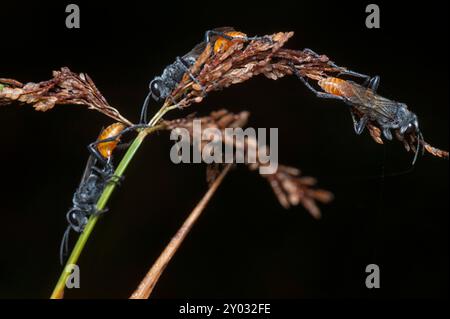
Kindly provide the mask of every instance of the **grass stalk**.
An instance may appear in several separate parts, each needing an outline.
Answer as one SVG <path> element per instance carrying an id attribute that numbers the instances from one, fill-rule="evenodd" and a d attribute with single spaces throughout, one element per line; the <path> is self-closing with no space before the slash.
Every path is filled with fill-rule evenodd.
<path id="1" fill-rule="evenodd" d="M 94 215 L 89 218 L 84 230 L 80 235 L 65 265 L 57 283 L 49 299 L 62 299 L 64 296 L 64 291 L 67 279 L 71 273 L 72 269 L 71 265 L 76 264 L 84 248 L 86 243 L 92 232 L 99 217 L 99 215 Z M 132 143 L 117 167 L 114 174 L 118 177 L 122 176 L 136 153 L 140 147 L 146 136 L 162 128 L 163 127 L 157 124 L 162 117 L 169 111 L 177 107 L 173 105 L 164 104 L 161 108 L 152 118 L 149 123 L 149 127 L 145 129 L 140 130 L 137 136 Z M 97 209 L 102 210 L 104 209 L 112 194 L 116 187 L 116 183 L 109 183 L 103 191 L 97 203 Z"/>
<path id="2" fill-rule="evenodd" d="M 168 264 L 197 220 L 216 191 L 233 164 L 227 164 L 220 174 L 212 184 L 208 190 L 190 214 L 158 258 L 152 266 L 138 287 L 130 297 L 130 299 L 148 299 L 160 277 Z"/>

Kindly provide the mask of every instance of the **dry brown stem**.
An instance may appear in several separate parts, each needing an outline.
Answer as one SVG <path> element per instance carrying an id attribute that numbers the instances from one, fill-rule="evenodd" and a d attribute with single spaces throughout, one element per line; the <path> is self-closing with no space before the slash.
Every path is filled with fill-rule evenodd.
<path id="1" fill-rule="evenodd" d="M 314 78 L 329 73 L 334 73 L 344 70 L 330 66 L 328 58 L 323 55 L 318 57 L 306 51 L 296 50 L 288 50 L 282 48 L 289 38 L 293 36 L 294 32 L 281 32 L 265 37 L 266 40 L 255 40 L 248 42 L 236 41 L 225 51 L 215 54 L 209 44 L 208 44 L 196 63 L 191 69 L 191 73 L 196 77 L 197 83 L 186 75 L 167 100 L 183 108 L 195 103 L 201 102 L 208 92 L 220 90 L 234 84 L 241 83 L 257 75 L 262 74 L 268 78 L 275 80 L 284 76 L 292 74 L 292 66 L 296 67 L 302 75 Z"/>
<path id="2" fill-rule="evenodd" d="M 83 73 L 77 74 L 70 71 L 67 67 L 63 67 L 60 71 L 53 71 L 53 79 L 36 83 L 31 83 L 23 84 L 15 80 L 9 79 L 0 79 L 0 81 L 4 86 L 0 91 L 0 105 L 5 105 L 16 101 L 21 103 L 30 104 L 38 111 L 48 111 L 57 105 L 68 104 L 83 105 L 100 112 L 124 124 L 131 125 L 132 123 L 121 115 L 118 110 L 110 106 L 88 75 Z"/>
<path id="3" fill-rule="evenodd" d="M 180 228 L 174 236 L 156 261 L 152 266 L 138 287 L 130 297 L 130 299 L 148 299 L 160 277 L 168 264 L 199 217 L 214 194 L 217 190 L 226 175 L 229 171 L 232 165 L 228 163 L 211 185 L 208 190 L 193 210 Z"/>
<path id="4" fill-rule="evenodd" d="M 272 174 L 259 174 L 268 181 L 281 205 L 285 208 L 302 204 L 307 211 L 315 218 L 320 218 L 321 214 L 316 202 L 328 203 L 333 199 L 333 195 L 329 192 L 321 189 L 314 188 L 316 181 L 314 178 L 306 176 L 300 176 L 300 170 L 289 166 L 278 165 L 277 171 Z M 222 136 L 226 135 L 225 128 L 245 127 L 249 116 L 249 112 L 243 112 L 236 114 L 230 112 L 224 109 L 213 112 L 208 116 L 197 118 L 190 116 L 186 118 L 163 122 L 167 129 L 175 129 L 182 128 L 187 129 L 191 137 L 191 142 L 202 137 L 193 134 L 194 120 L 200 120 L 202 132 L 207 129 L 212 128 L 221 130 Z M 254 137 L 247 136 L 243 143 L 235 139 L 222 138 L 223 144 L 231 146 L 234 150 L 234 155 L 240 152 L 245 155 L 249 148 L 249 145 L 256 146 L 257 142 Z M 213 141 L 213 135 L 196 142 L 200 151 L 205 150 L 205 146 L 209 143 Z M 258 157 L 256 163 L 246 163 L 250 170 L 257 170 L 264 165 L 260 163 Z M 208 176 L 210 180 L 214 178 L 214 172 L 209 171 Z M 247 160 L 247 156 L 243 157 Z"/>
<path id="5" fill-rule="evenodd" d="M 395 130 L 393 135 L 396 139 L 402 143 L 407 152 L 411 152 L 415 153 L 418 144 L 418 135 L 414 132 L 405 133 L 402 135 L 399 130 L 399 129 Z M 366 126 L 371 136 L 377 144 L 384 144 L 382 136 L 382 132 L 378 124 L 373 121 L 369 121 Z M 422 145 L 423 149 L 432 155 L 437 157 L 444 158 L 448 159 L 449 155 L 448 151 L 441 150 L 432 146 L 427 142 L 422 139 L 420 139 L 419 143 Z M 354 107 L 352 111 L 354 113 L 356 118 L 358 119 L 362 116 Z"/>
<path id="6" fill-rule="evenodd" d="M 234 41 L 227 50 L 215 54 L 209 43 L 191 70 L 198 82 L 194 82 L 186 73 L 183 79 L 166 102 L 175 104 L 182 108 L 188 107 L 193 103 L 200 103 L 209 92 L 220 90 L 234 84 L 241 83 L 261 73 L 270 79 L 276 80 L 287 75 L 291 75 L 294 66 L 301 75 L 316 80 L 333 75 L 337 76 L 346 70 L 345 68 L 333 66 L 327 56 L 323 55 L 318 56 L 307 50 L 292 50 L 283 48 L 289 38 L 293 36 L 294 32 L 280 32 L 266 37 L 265 40 L 255 40 L 248 42 Z M 415 152 L 417 145 L 417 137 L 413 132 L 402 136 L 397 131 L 396 138 L 402 142 L 406 150 Z M 377 143 L 383 144 L 380 130 L 376 122 L 369 122 L 367 126 L 369 133 Z M 448 152 L 433 147 L 425 141 L 421 140 L 422 147 L 431 154 L 439 157 L 448 158 Z M 360 117 L 358 111 L 354 109 L 355 116 Z"/>

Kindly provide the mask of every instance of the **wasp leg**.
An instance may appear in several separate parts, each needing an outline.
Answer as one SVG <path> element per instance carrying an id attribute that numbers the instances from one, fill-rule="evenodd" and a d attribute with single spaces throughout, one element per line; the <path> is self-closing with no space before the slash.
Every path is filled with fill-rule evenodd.
<path id="1" fill-rule="evenodd" d="M 354 126 L 355 133 L 358 135 L 361 135 L 364 130 L 366 126 L 368 121 L 368 117 L 366 116 L 360 117 L 362 118 L 358 121 L 355 116 L 355 114 L 351 111 L 350 110 Z"/>
<path id="2" fill-rule="evenodd" d="M 144 123 L 142 124 L 136 124 L 128 127 L 123 130 L 117 134 L 108 138 L 94 142 L 93 144 L 97 145 L 101 143 L 110 142 L 116 140 L 121 136 L 131 131 L 135 131 L 135 130 L 144 128 L 148 128 L 149 126 L 150 125 Z"/>
<path id="3" fill-rule="evenodd" d="M 108 208 L 100 209 L 102 210 L 97 209 L 97 204 L 91 204 L 85 209 L 87 217 L 89 218 L 91 216 L 98 216 L 105 213 L 110 210 Z M 78 232 L 83 232 L 85 227 L 87 224 L 89 219 L 87 219 L 87 221 L 86 222 Z"/>
<path id="4" fill-rule="evenodd" d="M 366 81 L 370 81 L 371 77 L 367 75 L 349 70 L 345 68 L 339 66 L 330 60 L 329 62 L 328 60 L 328 64 L 333 67 L 340 70 L 340 74 L 348 75 L 356 77 L 365 79 Z M 321 56 L 311 49 L 307 48 L 306 47 L 303 51 L 303 52 L 308 53 L 316 57 L 317 58 Z"/>
<path id="5" fill-rule="evenodd" d="M 370 88 L 375 94 L 378 89 L 380 81 L 380 76 L 377 75 L 369 79 L 367 84 L 368 88 Z"/>
<path id="6" fill-rule="evenodd" d="M 119 176 L 114 174 L 114 169 L 113 165 L 109 162 L 108 161 L 104 169 L 101 169 L 97 167 L 92 167 L 92 171 L 95 171 L 103 180 L 105 184 L 112 183 L 117 185 L 119 187 L 124 180 L 126 176 Z"/>
<path id="7" fill-rule="evenodd" d="M 389 128 L 384 128 L 383 130 L 383 134 L 387 140 L 392 140 L 392 134 Z"/>
<path id="8" fill-rule="evenodd" d="M 110 176 L 107 179 L 106 183 L 112 183 L 118 186 L 122 186 L 121 185 L 125 178 L 125 176 L 119 176 L 114 174 Z"/>
<path id="9" fill-rule="evenodd" d="M 176 61 L 180 63 L 180 64 L 184 69 L 187 74 L 188 72 L 188 74 L 192 81 L 193 81 L 199 85 L 201 85 L 197 79 L 190 71 L 190 67 L 188 63 L 182 58 L 178 56 L 176 57 Z"/>
<path id="10" fill-rule="evenodd" d="M 128 127 L 123 130 L 117 134 L 108 138 L 91 143 L 97 145 L 101 143 L 110 142 L 116 140 L 121 136 L 131 131 L 134 131 L 138 129 L 144 128 L 148 128 L 149 126 L 148 124 L 143 123 L 139 124 L 136 124 Z"/>
<path id="11" fill-rule="evenodd" d="M 191 79 L 193 81 L 198 85 L 200 86 L 204 95 L 206 96 L 206 89 L 200 83 L 194 75 L 190 72 L 190 68 L 188 64 L 184 59 L 180 57 L 176 57 L 177 62 L 179 62 Z"/>
<path id="12" fill-rule="evenodd" d="M 303 51 L 304 52 L 309 54 L 312 55 L 317 58 L 321 56 L 320 55 L 311 49 L 309 48 L 304 48 Z M 334 63 L 332 62 L 330 61 L 330 63 Z"/>
<path id="13" fill-rule="evenodd" d="M 108 181 L 112 174 L 113 174 L 114 168 L 111 163 L 107 162 L 105 166 L 106 167 L 102 169 L 97 167 L 96 166 L 92 167 L 92 171 L 96 172 L 104 181 Z"/>
<path id="14" fill-rule="evenodd" d="M 352 120 L 355 133 L 359 135 L 360 134 L 362 133 L 358 133 L 358 121 L 355 116 L 354 112 L 350 109 L 350 112 L 349 110 Z"/>
<path id="15" fill-rule="evenodd" d="M 335 99 L 340 100 L 345 102 L 346 101 L 343 97 L 327 93 L 321 92 L 317 90 L 308 83 L 305 79 L 298 71 L 295 67 L 294 65 L 291 66 L 294 73 L 303 83 L 306 87 L 312 91 L 316 96 L 320 98 Z"/>
<path id="16" fill-rule="evenodd" d="M 107 163 L 107 160 L 99 153 L 96 147 L 98 143 L 95 142 L 88 145 L 88 150 L 90 153 L 92 155 L 99 161 L 104 165 L 108 164 Z"/>
<path id="17" fill-rule="evenodd" d="M 99 144 L 114 141 L 121 136 L 131 131 L 133 131 L 140 128 L 148 128 L 148 124 L 140 123 L 142 124 L 138 124 L 130 126 L 126 128 L 119 133 L 115 135 L 105 139 L 96 141 L 88 145 L 88 149 L 91 154 L 102 163 L 105 165 L 107 163 L 107 159 L 104 158 L 98 151 L 96 147 Z"/>
<path id="18" fill-rule="evenodd" d="M 94 216 L 98 216 L 103 214 L 107 212 L 108 211 L 110 210 L 107 208 L 104 209 L 100 210 L 95 210 L 95 212 L 91 215 Z"/>
<path id="19" fill-rule="evenodd" d="M 251 37 L 243 36 L 233 36 L 229 35 L 224 32 L 213 30 L 209 30 L 205 32 L 205 34 L 204 38 L 206 43 L 210 43 L 211 41 L 211 35 L 217 35 L 231 41 L 234 40 L 242 40 L 246 41 L 259 40 L 266 41 L 270 43 L 273 43 L 273 41 L 270 37 L 266 36 L 255 36 Z"/>
<path id="20" fill-rule="evenodd" d="M 105 213 L 110 210 L 108 208 L 100 209 L 102 210 L 97 209 L 97 203 L 93 204 L 87 204 L 84 208 L 84 210 L 86 213 L 87 218 L 85 223 L 83 223 L 79 230 L 75 230 L 80 233 L 83 232 L 89 220 L 89 217 L 92 216 L 97 216 Z M 93 201 L 98 202 L 98 198 L 95 200 Z"/>

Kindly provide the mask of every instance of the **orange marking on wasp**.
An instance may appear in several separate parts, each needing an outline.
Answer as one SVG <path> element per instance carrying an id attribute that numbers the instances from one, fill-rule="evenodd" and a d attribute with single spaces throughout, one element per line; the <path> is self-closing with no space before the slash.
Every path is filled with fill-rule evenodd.
<path id="1" fill-rule="evenodd" d="M 224 34 L 233 38 L 232 40 L 219 36 L 215 42 L 214 45 L 214 53 L 217 53 L 226 51 L 232 45 L 232 41 L 240 41 L 238 40 L 244 41 L 247 36 L 246 34 L 238 31 L 228 31 L 230 32 L 225 32 Z M 240 39 L 238 38 L 242 38 L 242 40 Z"/>
<path id="2" fill-rule="evenodd" d="M 334 95 L 348 98 L 349 97 L 353 95 L 352 84 L 342 79 L 333 77 L 327 77 L 329 78 L 324 78 L 318 81 L 318 85 L 326 92 Z"/>
<path id="3" fill-rule="evenodd" d="M 106 139 L 111 138 L 117 135 L 123 131 L 126 127 L 126 125 L 122 123 L 118 122 L 110 125 L 103 130 L 100 134 L 97 140 L 100 141 Z M 120 135 L 117 138 L 111 141 L 99 143 L 97 147 L 98 152 L 106 159 L 111 157 L 114 150 L 117 146 L 120 141 Z"/>

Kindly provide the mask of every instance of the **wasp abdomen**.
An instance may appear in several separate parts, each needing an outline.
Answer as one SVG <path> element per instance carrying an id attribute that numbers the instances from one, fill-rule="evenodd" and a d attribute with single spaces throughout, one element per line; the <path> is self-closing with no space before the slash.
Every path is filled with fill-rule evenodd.
<path id="1" fill-rule="evenodd" d="M 117 135 L 127 127 L 122 123 L 118 122 L 110 125 L 103 130 L 98 137 L 98 141 L 99 141 L 113 137 Z M 106 159 L 111 157 L 113 152 L 120 140 L 118 136 L 117 138 L 111 141 L 100 143 L 97 145 L 97 149 L 100 154 Z"/>
<path id="2" fill-rule="evenodd" d="M 217 40 L 215 41 L 214 46 L 214 53 L 223 52 L 227 50 L 231 45 L 233 41 L 219 36 Z M 225 32 L 225 35 L 229 36 L 234 38 L 234 40 L 239 40 L 240 36 L 242 38 L 246 38 L 247 34 L 237 31 L 232 31 L 228 32 Z"/>
<path id="3" fill-rule="evenodd" d="M 326 92 L 337 96 L 348 97 L 352 95 L 351 84 L 344 80 L 337 78 L 331 77 L 327 77 L 329 78 L 325 78 L 318 81 L 318 85 Z"/>

